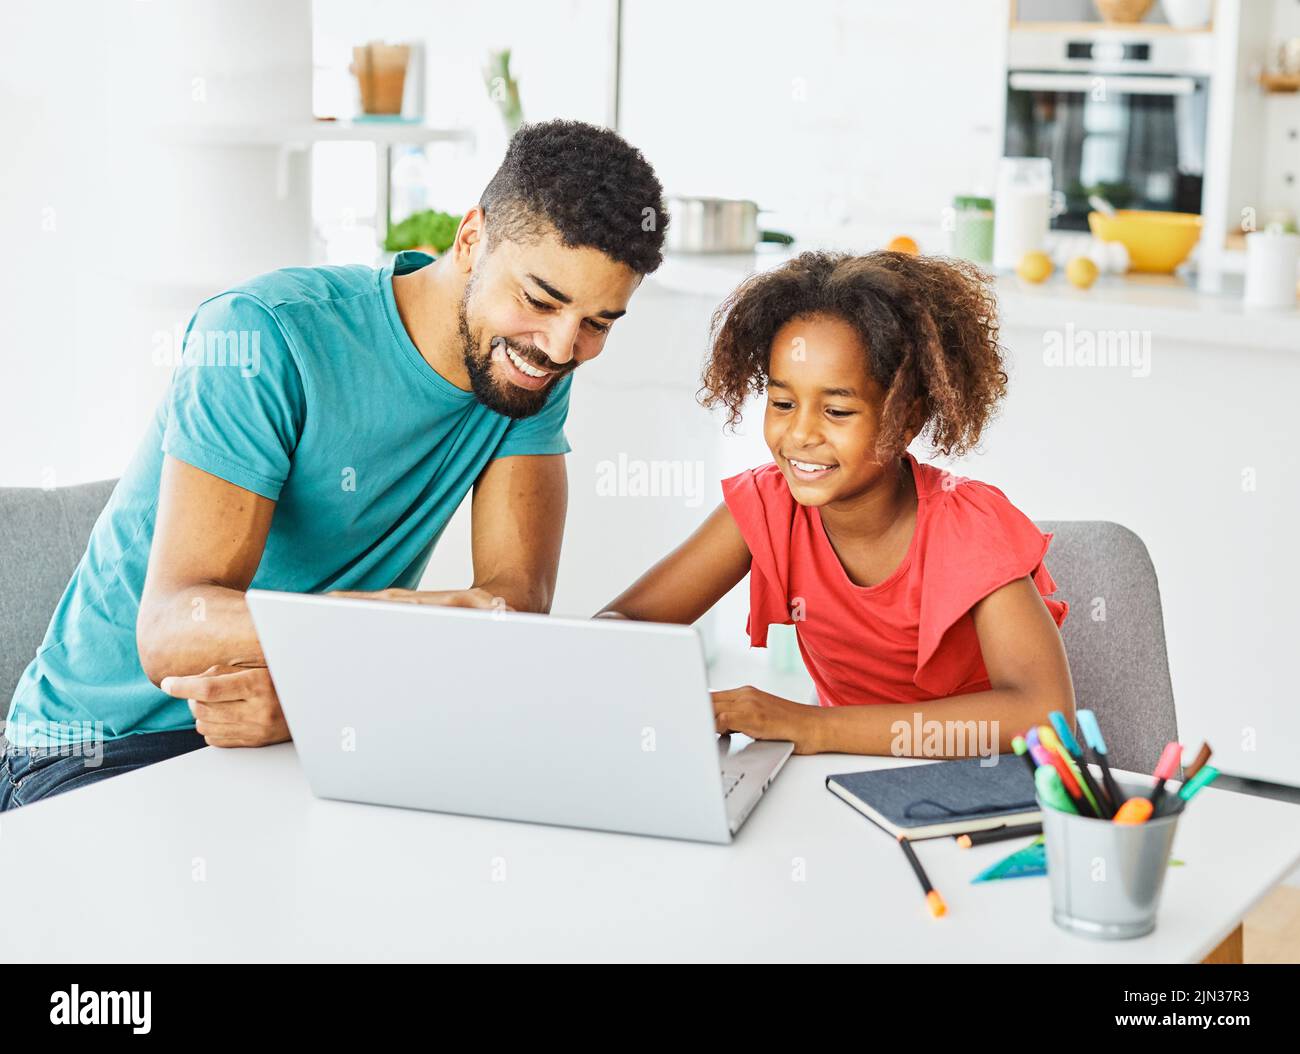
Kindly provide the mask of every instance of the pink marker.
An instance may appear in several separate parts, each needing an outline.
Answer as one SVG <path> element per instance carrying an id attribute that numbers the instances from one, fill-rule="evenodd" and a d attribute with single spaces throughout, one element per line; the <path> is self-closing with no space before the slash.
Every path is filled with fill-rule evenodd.
<path id="1" fill-rule="evenodd" d="M 1176 773 L 1181 762 L 1182 748 L 1178 742 L 1169 742 L 1164 749 L 1154 772 L 1154 776 L 1157 782 L 1149 798 L 1153 808 L 1153 813 L 1159 805 L 1164 793 L 1164 783 Z"/>
<path id="2" fill-rule="evenodd" d="M 1054 768 L 1048 751 L 1039 742 L 1027 743 L 1027 748 L 1036 765 Z"/>

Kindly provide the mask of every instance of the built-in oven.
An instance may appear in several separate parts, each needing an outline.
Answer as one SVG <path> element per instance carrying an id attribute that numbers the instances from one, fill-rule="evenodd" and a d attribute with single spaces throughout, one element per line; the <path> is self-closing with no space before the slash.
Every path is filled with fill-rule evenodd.
<path id="1" fill-rule="evenodd" d="M 1004 155 L 1050 158 L 1055 189 L 1063 194 L 1064 210 L 1052 220 L 1055 228 L 1087 230 L 1088 196 L 1099 195 L 1116 207 L 1200 213 L 1205 157 L 1211 58 L 1209 34 L 1164 33 L 1150 36 L 1102 31 L 1083 35 L 1043 30 L 1013 30 L 1009 40 Z"/>

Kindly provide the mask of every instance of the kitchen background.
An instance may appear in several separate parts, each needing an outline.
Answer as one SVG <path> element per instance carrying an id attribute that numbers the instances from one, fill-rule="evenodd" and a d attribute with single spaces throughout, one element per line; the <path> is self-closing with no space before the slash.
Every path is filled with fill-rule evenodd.
<path id="1" fill-rule="evenodd" d="M 684 536 L 719 498 L 718 479 L 768 457 L 752 427 L 733 437 L 693 402 L 710 311 L 745 275 L 806 247 L 879 248 L 905 236 L 925 252 L 987 253 L 988 214 L 1023 216 L 1028 237 L 998 281 L 1013 385 L 1004 410 L 979 452 L 953 467 L 994 482 L 1036 519 L 1115 519 L 1145 539 L 1159 574 L 1182 737 L 1211 740 L 1225 772 L 1300 785 L 1300 713 L 1288 658 L 1296 651 L 1294 525 L 1300 522 L 1297 468 L 1300 310 L 1246 304 L 1246 292 L 1263 301 L 1295 287 L 1294 223 L 1300 204 L 1300 3 L 1296 0 L 1166 0 L 1151 5 L 1070 0 L 805 0 L 799 5 L 587 0 L 491 3 L 200 0 L 51 4 L 19 0 L 0 13 L 0 113 L 9 132 L 3 179 L 1 310 L 8 326 L 0 401 L 0 485 L 52 486 L 119 475 L 166 386 L 189 314 L 201 299 L 252 274 L 291 263 L 382 263 L 389 227 L 426 208 L 460 214 L 493 172 L 508 136 L 516 88 L 525 120 L 568 117 L 615 125 L 654 163 L 669 193 L 748 199 L 761 205 L 756 227 L 796 239 L 737 254 L 676 253 L 644 287 L 603 357 L 584 369 L 569 418 L 571 507 L 556 612 L 587 615 Z M 1120 252 L 1095 243 L 1086 229 L 1090 190 L 1116 204 L 1199 212 L 1203 225 L 1169 231 L 1175 274 L 1123 272 L 1149 244 Z M 797 696 L 808 686 L 787 648 L 746 653 L 743 585 L 703 625 L 720 677 L 771 682 Z M 381 74 L 393 53 L 367 43 L 408 46 L 400 119 L 363 118 L 354 64 Z M 1052 157 L 1057 228 L 1041 240 L 1048 259 L 1023 260 L 1048 212 L 999 160 L 1010 149 Z M 435 555 L 426 581 L 450 587 L 468 581 L 468 518 L 463 509 Z M 636 473 L 659 466 L 677 474 L 668 494 L 639 496 Z M 1109 365 L 1052 356 L 1087 340 L 1120 351 Z M 1149 7 L 1138 24 L 1105 24 L 1098 8 Z"/>

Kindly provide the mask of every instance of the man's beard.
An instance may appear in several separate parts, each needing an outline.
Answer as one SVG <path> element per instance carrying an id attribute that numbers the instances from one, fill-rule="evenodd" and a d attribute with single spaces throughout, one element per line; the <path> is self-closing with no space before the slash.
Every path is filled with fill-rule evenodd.
<path id="1" fill-rule="evenodd" d="M 492 371 L 492 348 L 482 348 L 481 331 L 472 332 L 468 323 L 467 304 L 473 284 L 472 278 L 459 306 L 459 331 L 462 342 L 464 363 L 470 379 L 472 390 L 478 401 L 493 411 L 513 419 L 527 418 L 536 414 L 543 408 L 552 388 L 559 381 L 557 376 L 539 390 L 529 390 L 494 377 Z M 516 344 L 503 337 L 497 337 L 529 364 L 538 364 L 547 361 L 547 356 L 535 347 Z"/>

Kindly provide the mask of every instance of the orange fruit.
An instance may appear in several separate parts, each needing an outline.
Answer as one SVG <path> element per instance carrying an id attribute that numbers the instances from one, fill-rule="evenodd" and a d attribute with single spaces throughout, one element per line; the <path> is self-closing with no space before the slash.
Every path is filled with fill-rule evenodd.
<path id="1" fill-rule="evenodd" d="M 913 255 L 919 255 L 920 251 L 919 247 L 915 240 L 908 236 L 904 235 L 900 235 L 893 238 L 885 247 L 887 251 L 891 251 L 905 253 Z"/>

